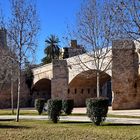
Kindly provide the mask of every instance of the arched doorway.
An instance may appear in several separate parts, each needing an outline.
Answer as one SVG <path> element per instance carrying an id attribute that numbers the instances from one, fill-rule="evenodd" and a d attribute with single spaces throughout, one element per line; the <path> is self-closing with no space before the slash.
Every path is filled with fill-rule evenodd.
<path id="1" fill-rule="evenodd" d="M 51 98 L 51 80 L 45 78 L 40 80 L 36 83 L 35 84 L 32 89 L 32 104 L 34 104 L 35 99 L 39 98 L 43 98 L 47 100 Z"/>
<path id="2" fill-rule="evenodd" d="M 80 107 L 85 106 L 86 99 L 89 98 L 96 97 L 96 70 L 87 70 L 89 71 L 85 71 L 79 74 L 69 83 L 68 88 L 68 98 L 74 99 L 75 106 Z M 109 97 L 110 103 L 111 104 L 112 97 L 111 86 L 111 76 L 104 72 L 100 72 L 100 96 Z"/>

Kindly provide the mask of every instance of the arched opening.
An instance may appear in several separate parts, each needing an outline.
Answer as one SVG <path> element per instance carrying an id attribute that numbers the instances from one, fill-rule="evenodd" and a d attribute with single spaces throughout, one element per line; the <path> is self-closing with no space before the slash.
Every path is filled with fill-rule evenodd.
<path id="1" fill-rule="evenodd" d="M 75 106 L 80 107 L 85 106 L 86 99 L 89 98 L 97 97 L 96 86 L 96 70 L 87 70 L 89 71 L 85 71 L 79 74 L 69 83 L 68 90 L 68 98 L 74 99 Z M 111 76 L 104 72 L 100 72 L 100 96 L 107 97 L 109 98 L 111 104 L 112 97 L 111 84 Z"/>
<path id="2" fill-rule="evenodd" d="M 39 98 L 43 98 L 47 100 L 51 98 L 51 80 L 45 78 L 40 80 L 36 83 L 35 84 L 32 89 L 32 104 L 34 104 L 35 99 Z"/>

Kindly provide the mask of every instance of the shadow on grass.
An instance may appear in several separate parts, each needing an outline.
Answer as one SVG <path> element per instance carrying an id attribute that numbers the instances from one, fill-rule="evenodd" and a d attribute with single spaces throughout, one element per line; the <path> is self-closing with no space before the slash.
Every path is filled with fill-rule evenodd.
<path id="1" fill-rule="evenodd" d="M 127 123 L 129 124 L 117 123 L 110 123 L 108 124 L 104 124 L 101 126 L 140 126 L 140 124 L 131 124 Z"/>
<path id="2" fill-rule="evenodd" d="M 0 121 L 15 121 L 15 119 L 0 119 Z"/>
<path id="3" fill-rule="evenodd" d="M 93 124 L 91 122 L 87 122 L 79 121 L 62 121 L 59 123 L 66 124 L 73 124 L 71 123 L 76 124 Z"/>
<path id="4" fill-rule="evenodd" d="M 32 127 L 22 126 L 12 125 L 0 124 L 0 129 L 28 129 Z"/>
<path id="5" fill-rule="evenodd" d="M 140 124 L 131 124 L 127 123 L 129 124 L 117 123 L 104 123 L 100 126 L 140 126 Z M 94 123 L 90 122 L 76 121 L 61 121 L 58 123 L 65 124 L 89 124 L 94 125 Z"/>

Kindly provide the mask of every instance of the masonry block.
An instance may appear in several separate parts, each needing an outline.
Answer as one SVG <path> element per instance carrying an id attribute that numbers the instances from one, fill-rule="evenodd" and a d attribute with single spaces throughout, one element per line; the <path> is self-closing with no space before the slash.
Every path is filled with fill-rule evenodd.
<path id="1" fill-rule="evenodd" d="M 52 99 L 58 98 L 61 99 L 65 99 L 67 98 L 68 82 L 68 72 L 67 61 L 65 60 L 53 60 L 53 77 L 51 81 L 51 91 Z"/>
<path id="2" fill-rule="evenodd" d="M 138 91 L 137 92 L 138 76 L 138 70 L 139 66 L 138 61 L 138 54 L 137 54 L 134 42 L 130 40 L 115 40 L 117 41 L 113 41 L 112 52 L 113 59 L 112 62 L 112 82 L 113 98 L 114 96 L 113 101 L 112 108 L 115 109 L 127 109 L 140 108 L 140 99 L 139 101 L 136 99 L 140 97 Z"/>

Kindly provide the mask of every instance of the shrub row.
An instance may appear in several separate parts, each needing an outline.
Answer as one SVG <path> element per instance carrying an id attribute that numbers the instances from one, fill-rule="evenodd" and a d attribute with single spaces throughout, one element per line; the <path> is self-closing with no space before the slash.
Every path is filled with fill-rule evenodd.
<path id="1" fill-rule="evenodd" d="M 72 112 L 74 105 L 74 101 L 70 99 L 66 100 L 62 100 L 54 99 L 56 100 L 50 99 L 47 101 L 47 109 L 49 118 L 55 123 L 57 123 L 58 119 L 59 121 L 59 116 L 62 110 L 66 113 L 64 114 L 70 115 Z M 45 99 L 39 98 L 40 99 L 36 99 L 35 102 L 35 107 L 39 114 L 40 116 L 44 108 L 45 103 L 46 103 Z"/>
<path id="2" fill-rule="evenodd" d="M 107 115 L 109 102 L 108 98 L 102 97 L 98 98 L 91 98 L 86 100 L 87 112 L 88 117 L 89 117 L 94 124 L 98 126 L 99 125 L 104 121 Z M 57 99 L 53 100 L 54 99 L 49 99 L 47 103 L 47 107 L 48 115 L 50 119 L 51 120 L 55 123 L 57 123 L 62 110 L 66 113 L 64 114 L 70 115 L 73 109 L 74 105 L 74 101 L 72 100 L 61 100 Z M 45 102 L 45 100 L 43 99 L 36 99 L 35 102 L 35 106 L 38 111 L 39 114 L 41 114 L 43 110 Z"/>
<path id="3" fill-rule="evenodd" d="M 62 103 L 62 110 L 66 113 L 64 114 L 70 115 L 71 114 L 74 107 L 74 100 L 70 99 L 66 100 L 63 100 Z"/>
<path id="4" fill-rule="evenodd" d="M 49 101 L 48 99 L 48 113 L 49 119 L 53 121 L 54 123 L 58 123 L 57 122 L 59 119 L 60 113 L 61 115 L 62 104 L 62 100 L 56 100 L 58 99 L 54 100 L 50 99 Z"/>
<path id="5" fill-rule="evenodd" d="M 60 115 L 62 110 L 66 113 L 64 114 L 70 115 L 72 112 L 74 105 L 74 101 L 72 100 L 67 99 L 69 100 L 60 100 L 54 99 L 56 100 L 51 99 L 49 100 L 48 101 L 48 115 L 50 119 L 51 120 L 55 123 L 57 123 L 58 119 L 59 121 L 59 117 Z"/>
<path id="6" fill-rule="evenodd" d="M 40 99 L 36 99 L 35 102 L 35 108 L 38 112 L 39 115 L 41 115 L 46 101 L 44 98 L 38 98 Z"/>

